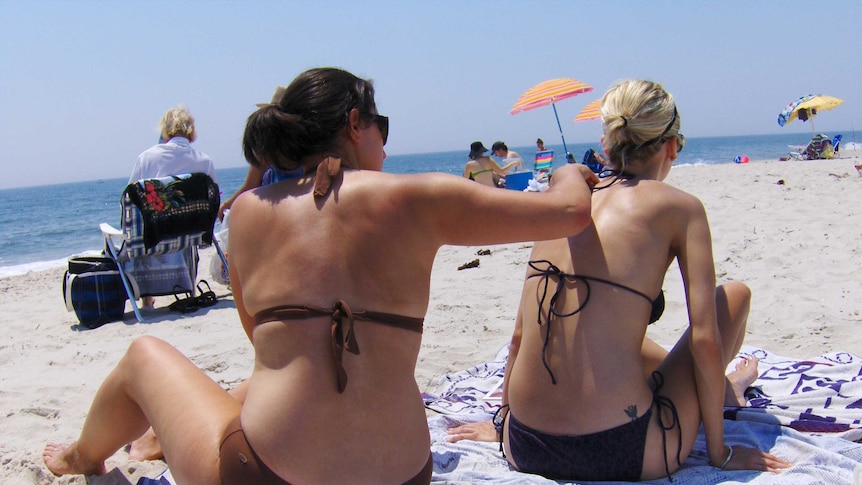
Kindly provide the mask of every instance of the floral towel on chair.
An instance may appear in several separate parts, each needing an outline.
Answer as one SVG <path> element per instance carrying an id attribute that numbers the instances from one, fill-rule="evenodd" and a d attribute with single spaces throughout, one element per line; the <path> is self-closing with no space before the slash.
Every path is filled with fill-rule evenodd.
<path id="1" fill-rule="evenodd" d="M 205 244 L 212 244 L 212 231 L 220 202 L 218 187 L 205 173 L 196 173 L 186 175 L 144 180 L 128 185 L 123 195 L 123 200 L 131 202 L 140 212 L 144 246 L 147 250 L 157 245 L 160 241 L 181 235 L 197 232 L 203 233 L 201 241 Z"/>

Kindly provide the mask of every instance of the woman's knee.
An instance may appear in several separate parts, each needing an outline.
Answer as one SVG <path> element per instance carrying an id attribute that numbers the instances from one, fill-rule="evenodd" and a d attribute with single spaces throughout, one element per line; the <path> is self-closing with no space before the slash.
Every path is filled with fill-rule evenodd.
<path id="1" fill-rule="evenodd" d="M 732 315 L 738 314 L 741 310 L 747 314 L 750 304 L 752 295 L 751 290 L 746 284 L 738 281 L 733 281 L 718 286 L 716 292 L 716 302 L 719 308 L 723 306 L 727 308 L 729 313 Z"/>
<path id="2" fill-rule="evenodd" d="M 751 298 L 751 290 L 749 286 L 740 281 L 732 281 L 719 286 L 723 289 L 729 298 L 732 297 L 739 300 L 749 301 Z"/>
<path id="3" fill-rule="evenodd" d="M 154 359 L 158 359 L 158 355 L 171 346 L 168 343 L 155 337 L 149 336 L 140 336 L 133 340 L 129 346 L 123 360 L 124 363 L 135 366 L 143 365 L 154 362 Z"/>

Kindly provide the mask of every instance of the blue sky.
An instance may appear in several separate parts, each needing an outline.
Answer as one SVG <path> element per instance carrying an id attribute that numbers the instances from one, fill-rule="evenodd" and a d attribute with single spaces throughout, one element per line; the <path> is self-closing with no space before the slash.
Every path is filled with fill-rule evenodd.
<path id="1" fill-rule="evenodd" d="M 856 1 L 563 1 L 245 1 L 38 1 L 0 0 L 0 188 L 128 176 L 137 155 L 157 141 L 157 123 L 165 109 L 183 102 L 196 118 L 199 135 L 196 147 L 213 157 L 218 168 L 244 166 L 240 144 L 244 122 L 259 101 L 268 101 L 275 88 L 311 66 L 338 66 L 375 81 L 379 111 L 392 118 L 388 154 L 465 150 L 473 140 L 505 140 L 510 146 L 531 145 L 538 136 L 559 144 L 559 135 L 550 106 L 512 116 L 508 112 L 522 91 L 547 78 L 572 77 L 592 85 L 596 91 L 557 103 L 567 143 L 592 142 L 600 137 L 599 122 L 571 123 L 578 111 L 616 80 L 631 77 L 659 80 L 676 98 L 688 137 L 809 132 L 810 126 L 797 121 L 781 129 L 775 119 L 785 104 L 807 93 L 824 93 L 845 99 L 845 104 L 816 118 L 817 131 L 862 130 L 862 41 L 859 34 L 862 2 Z"/>

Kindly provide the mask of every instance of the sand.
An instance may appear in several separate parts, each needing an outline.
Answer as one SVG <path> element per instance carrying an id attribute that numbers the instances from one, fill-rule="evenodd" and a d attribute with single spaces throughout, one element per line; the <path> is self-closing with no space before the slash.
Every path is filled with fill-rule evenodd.
<path id="1" fill-rule="evenodd" d="M 853 166 L 862 163 L 862 152 L 843 151 L 841 159 L 826 161 L 754 161 L 750 163 L 674 168 L 666 181 L 695 195 L 704 202 L 711 222 L 718 281 L 743 280 L 754 290 L 746 342 L 789 357 L 804 358 L 830 351 L 848 351 L 862 356 L 862 292 L 858 273 L 862 267 L 862 209 L 857 202 L 862 191 L 862 177 Z M 0 484 L 83 484 L 83 477 L 54 478 L 42 463 L 41 452 L 46 442 L 72 442 L 77 436 L 97 387 L 137 335 L 154 335 L 172 343 L 226 388 L 234 385 L 250 373 L 253 352 L 240 327 L 228 287 L 212 284 L 220 300 L 217 305 L 186 316 L 166 310 L 173 297 L 158 298 L 157 310 L 150 323 L 138 324 L 129 311 L 126 320 L 88 331 L 77 331 L 75 314 L 66 311 L 61 294 L 62 268 L 0 279 L 0 407 L 4 413 L 0 445 Z M 509 340 L 531 243 L 481 247 L 445 247 L 439 252 L 432 276 L 432 292 L 416 374 L 420 390 L 434 377 L 491 360 Z M 669 271 L 665 286 L 668 304 L 664 317 L 649 329 L 649 335 L 661 344 L 672 345 L 688 324 L 679 272 L 674 264 Z M 155 476 L 166 467 L 162 461 L 135 462 L 122 449 L 107 462 L 133 484 L 142 476 Z M 209 280 L 210 249 L 202 254 L 201 275 Z M 478 257 L 480 266 L 459 271 L 457 267 Z M 490 249 L 491 255 L 476 255 L 479 249 Z"/>

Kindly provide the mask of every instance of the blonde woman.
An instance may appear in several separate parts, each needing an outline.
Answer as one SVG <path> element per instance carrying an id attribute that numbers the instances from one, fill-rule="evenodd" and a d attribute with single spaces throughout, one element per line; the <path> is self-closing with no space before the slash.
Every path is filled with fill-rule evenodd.
<path id="1" fill-rule="evenodd" d="M 602 100 L 603 142 L 612 175 L 593 188 L 590 226 L 569 238 L 536 243 L 531 255 L 507 365 L 502 408 L 492 428 L 489 422 L 450 429 L 451 440 L 500 438 L 509 464 L 521 471 L 540 474 L 553 479 L 603 481 L 654 479 L 672 474 L 690 454 L 701 424 L 705 430 L 709 463 L 719 468 L 779 471 L 791 464 L 758 449 L 726 445 L 723 434 L 723 406 L 744 404 L 743 391 L 757 377 L 756 360 L 742 359 L 727 378 L 723 372 L 742 345 L 750 303 L 750 290 L 738 281 L 716 287 L 709 223 L 702 203 L 695 197 L 663 182 L 684 143 L 679 112 L 672 96 L 659 85 L 650 81 L 626 80 L 612 86 Z M 664 306 L 662 283 L 672 260 L 677 259 L 685 286 L 690 324 L 670 353 L 646 337 L 647 326 L 659 318 Z"/>

